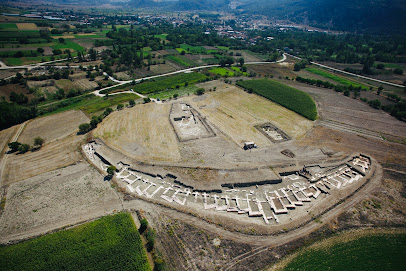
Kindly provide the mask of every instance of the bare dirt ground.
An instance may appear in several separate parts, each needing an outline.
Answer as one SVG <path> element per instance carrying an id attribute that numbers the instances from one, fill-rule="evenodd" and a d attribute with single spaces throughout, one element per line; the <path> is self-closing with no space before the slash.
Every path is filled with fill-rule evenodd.
<path id="1" fill-rule="evenodd" d="M 79 78 L 81 79 L 76 79 L 73 81 L 71 81 L 67 79 L 61 79 L 57 81 L 56 82 L 56 86 L 65 90 L 66 91 L 68 91 L 72 89 L 86 90 L 90 90 L 93 89 L 98 86 L 96 82 L 95 81 L 91 81 L 86 78 Z"/>
<path id="2" fill-rule="evenodd" d="M 358 135 L 335 130 L 327 128 L 328 127 L 315 126 L 307 136 L 307 137 L 297 143 L 298 145 L 309 146 L 327 147 L 334 150 L 347 152 L 358 151 L 372 156 L 380 163 L 390 163 L 406 165 L 406 145 L 374 139 Z"/>
<path id="3" fill-rule="evenodd" d="M 286 80 L 285 83 L 297 88 L 308 93 L 316 100 L 318 108 L 320 112 L 321 120 L 327 119 L 369 130 L 375 131 L 379 133 L 392 135 L 400 137 L 406 137 L 406 123 L 398 120 L 382 110 L 377 110 L 358 100 L 351 97 L 347 97 L 330 89 L 312 87 L 307 85 Z"/>
<path id="4" fill-rule="evenodd" d="M 268 75 L 272 75 L 275 79 L 281 77 L 285 78 L 287 76 L 291 78 L 296 76 L 294 72 L 293 71 L 293 67 L 294 63 L 290 62 L 282 62 L 284 63 L 267 64 L 247 65 L 248 70 L 256 73 L 259 75 L 263 76 Z"/>
<path id="5" fill-rule="evenodd" d="M 0 96 L 3 96 L 7 98 L 5 99 L 9 101 L 9 97 L 11 93 L 11 92 L 15 92 L 18 94 L 22 93 L 28 97 L 30 99 L 34 98 L 34 95 L 28 93 L 28 89 L 18 84 L 7 84 L 9 85 L 1 86 L 0 87 Z"/>
<path id="6" fill-rule="evenodd" d="M 94 135 L 101 138 L 105 143 L 114 148 L 131 157 L 143 160 L 172 161 L 176 161 L 180 159 L 180 155 L 179 151 L 178 142 L 172 127 L 169 121 L 169 111 L 172 105 L 168 104 L 159 105 L 152 103 L 148 103 L 116 112 L 108 116 L 94 131 Z"/>
<path id="7" fill-rule="evenodd" d="M 111 213 L 116 210 L 121 210 L 121 203 L 116 193 L 109 182 L 103 181 L 103 177 L 93 168 L 86 163 L 81 162 L 77 164 L 56 170 L 48 172 L 9 186 L 7 196 L 5 208 L 0 220 L 0 242 L 4 243 L 10 240 L 20 239 L 30 237 L 48 232 L 48 231 Z"/>
<path id="8" fill-rule="evenodd" d="M 26 126 L 23 132 L 18 140 L 24 143 L 32 144 L 34 138 L 39 136 L 45 139 L 45 143 L 64 138 L 69 135 L 78 131 L 78 126 L 83 123 L 89 121 L 89 118 L 81 111 L 68 111 L 54 115 L 34 119 Z"/>
<path id="9" fill-rule="evenodd" d="M 152 65 L 150 68 L 151 71 L 157 74 L 163 73 L 167 73 L 172 72 L 178 69 L 178 66 L 174 65 L 172 65 L 172 62 L 166 62 L 166 64 Z"/>

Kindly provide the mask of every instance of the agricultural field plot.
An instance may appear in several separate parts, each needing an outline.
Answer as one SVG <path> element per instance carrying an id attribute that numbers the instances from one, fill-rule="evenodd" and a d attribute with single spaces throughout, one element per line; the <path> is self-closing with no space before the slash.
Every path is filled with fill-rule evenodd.
<path id="1" fill-rule="evenodd" d="M 261 79 L 257 80 L 253 80 L 238 82 L 237 84 L 245 89 L 250 90 L 283 106 L 311 120 L 317 120 L 317 110 L 316 105 L 312 98 L 306 93 L 276 81 L 273 80 Z"/>
<path id="2" fill-rule="evenodd" d="M 192 84 L 207 78 L 206 75 L 200 74 L 202 73 L 198 73 L 192 72 L 194 73 L 184 73 L 168 77 L 160 78 L 155 79 L 155 81 L 151 80 L 141 83 L 137 84 L 133 87 L 134 91 L 139 92 L 137 93 L 145 94 L 162 91 L 163 90 L 185 85 L 185 83 Z"/>
<path id="3" fill-rule="evenodd" d="M 44 105 L 39 108 L 41 110 L 53 107 L 57 107 L 49 113 L 45 114 L 50 115 L 71 110 L 81 110 L 88 114 L 95 114 L 100 113 L 106 109 L 106 108 L 114 106 L 118 104 L 127 102 L 131 100 L 135 100 L 140 98 L 139 95 L 128 93 L 111 96 L 107 98 L 98 97 L 92 94 L 70 98 L 60 102 L 49 105 Z"/>
<path id="4" fill-rule="evenodd" d="M 168 62 L 165 64 L 154 65 L 150 66 L 150 71 L 154 72 L 156 74 L 161 74 L 165 73 L 172 72 L 178 69 L 178 66 L 176 65 L 170 65 L 173 63 L 168 63 Z"/>
<path id="5" fill-rule="evenodd" d="M 85 162 L 81 162 L 76 164 L 38 175 L 34 177 L 10 185 L 7 190 L 5 209 L 0 219 L 0 242 L 7 242 L 8 240 L 21 239 L 46 233 L 50 231 L 67 225 L 71 225 L 111 213 L 115 210 L 120 209 L 120 202 L 115 191 L 111 187 L 111 183 L 103 181 L 103 176 L 95 169 Z"/>
<path id="6" fill-rule="evenodd" d="M 230 137 L 233 141 L 239 145 L 246 141 L 254 141 L 257 145 L 264 146 L 269 146 L 274 144 L 253 126 L 270 122 L 282 130 L 290 136 L 294 138 L 301 138 L 312 126 L 312 122 L 297 114 L 277 104 L 257 95 L 247 93 L 237 87 L 215 81 L 199 85 L 207 89 L 217 86 L 217 90 L 204 96 L 204 99 L 191 99 L 191 105 L 196 108 L 212 123 Z"/>
<path id="7" fill-rule="evenodd" d="M 400 270 L 405 266 L 406 262 L 405 253 L 406 247 L 405 243 L 406 239 L 406 232 L 398 230 L 389 231 L 387 230 L 366 230 L 353 232 L 343 233 L 338 235 L 316 243 L 308 247 L 302 249 L 297 253 L 285 259 L 280 263 L 267 270 L 325 270 L 327 265 L 329 270 L 335 271 L 346 270 Z"/>
<path id="8" fill-rule="evenodd" d="M 78 131 L 78 126 L 83 123 L 89 121 L 89 119 L 83 112 L 72 110 L 50 116 L 38 118 L 32 120 L 27 124 L 22 133 L 18 139 L 19 142 L 25 143 L 32 144 L 33 139 L 38 136 L 42 137 L 45 141 L 46 144 L 56 140 L 61 139 L 65 137 Z"/>
<path id="9" fill-rule="evenodd" d="M 19 30 L 39 30 L 39 29 L 35 23 L 18 23 L 16 24 Z"/>
<path id="10" fill-rule="evenodd" d="M 217 75 L 224 76 L 234 76 L 234 71 L 232 71 L 226 68 L 218 67 L 217 68 L 213 68 L 208 71 L 210 72 Z"/>
<path id="11" fill-rule="evenodd" d="M 73 81 L 66 79 L 61 79 L 56 81 L 56 86 L 65 90 L 66 91 L 68 91 L 72 89 L 85 90 L 92 90 L 99 85 L 94 81 L 89 81 L 88 79 L 84 78 L 81 79 L 76 79 Z"/>
<path id="12" fill-rule="evenodd" d="M 334 91 L 334 90 L 309 86 L 304 84 L 296 83 L 289 81 L 285 83 L 308 93 L 317 101 L 321 118 L 321 120 L 332 120 L 339 123 L 374 131 L 379 133 L 392 135 L 404 138 L 406 134 L 406 123 L 399 120 L 380 110 L 375 109 L 364 103 L 351 97 L 347 97 Z M 361 98 L 363 94 L 361 91 Z"/>
<path id="13" fill-rule="evenodd" d="M 6 185 L 19 181 L 53 170 L 73 164 L 82 159 L 79 149 L 81 143 L 83 139 L 83 136 L 71 135 L 61 139 L 56 140 L 44 145 L 38 150 L 28 152 L 24 154 L 8 154 L 8 158 L 5 171 L 4 172 L 4 179 L 3 184 Z M 32 143 L 33 139 L 31 139 L 28 143 Z"/>
<path id="14" fill-rule="evenodd" d="M 83 47 L 76 43 L 72 41 L 68 40 L 63 43 L 58 43 L 52 46 L 53 49 L 60 49 L 62 50 L 67 49 L 71 49 L 77 51 L 83 51 L 84 49 Z"/>
<path id="15" fill-rule="evenodd" d="M 17 25 L 14 23 L 0 23 L 0 31 L 17 31 L 18 29 Z"/>
<path id="16" fill-rule="evenodd" d="M 106 144 L 119 151 L 127 155 L 138 159 L 164 161 L 178 161 L 180 157 L 178 142 L 168 117 L 171 106 L 170 104 L 158 104 L 151 103 L 140 105 L 127 109 L 115 112 L 107 117 L 94 131 L 94 135 L 101 138 Z"/>
<path id="17" fill-rule="evenodd" d="M 5 100 L 9 100 L 9 97 L 12 91 L 18 94 L 22 93 L 30 99 L 34 98 L 34 96 L 32 93 L 30 94 L 28 89 L 18 84 L 7 84 L 9 85 L 0 86 L 0 97 L 3 96 L 7 99 Z"/>
<path id="18" fill-rule="evenodd" d="M 193 61 L 188 59 L 187 57 L 179 55 L 170 55 L 165 57 L 167 58 L 167 59 L 177 64 L 184 66 L 185 67 L 194 66 L 197 64 Z"/>
<path id="19" fill-rule="evenodd" d="M 342 76 L 336 75 L 321 69 L 315 68 L 307 68 L 306 70 L 312 73 L 319 75 L 323 77 L 331 80 L 337 83 L 347 86 L 353 85 L 355 87 L 360 87 L 364 89 L 367 89 L 367 87 L 363 85 L 347 79 Z"/>
<path id="20" fill-rule="evenodd" d="M 11 246 L 0 248 L 0 255 L 6 265 L 12 270 L 26 270 L 30 269 L 41 270 L 55 270 L 59 269 L 76 270 L 101 270 L 114 269 L 120 266 L 120 270 L 132 270 L 147 271 L 151 270 L 143 243 L 139 233 L 130 214 L 126 213 L 122 213 L 111 216 L 107 216 L 95 221 L 67 230 L 62 231 Z"/>

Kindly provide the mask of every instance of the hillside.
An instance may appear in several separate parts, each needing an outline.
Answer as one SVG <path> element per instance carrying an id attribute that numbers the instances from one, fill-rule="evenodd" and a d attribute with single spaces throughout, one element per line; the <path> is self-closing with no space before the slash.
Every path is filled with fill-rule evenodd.
<path id="1" fill-rule="evenodd" d="M 253 1 L 244 0 L 245 3 L 237 7 L 247 13 L 252 14 L 260 14 L 279 19 L 287 19 L 293 22 L 326 28 L 359 32 L 366 32 L 370 33 L 379 32 L 406 33 L 405 29 L 406 19 L 403 15 L 406 10 L 406 7 L 402 0 L 382 0 L 378 1 L 370 0 L 344 0 L 340 1 L 326 0 L 284 0 L 280 1 L 272 0 L 251 0 Z"/>

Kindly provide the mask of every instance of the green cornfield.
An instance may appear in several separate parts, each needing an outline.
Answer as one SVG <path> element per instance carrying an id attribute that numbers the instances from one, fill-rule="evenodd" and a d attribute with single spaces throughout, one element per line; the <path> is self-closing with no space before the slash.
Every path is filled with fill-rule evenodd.
<path id="1" fill-rule="evenodd" d="M 347 242 L 340 242 L 318 248 L 309 248 L 305 249 L 289 262 L 283 270 L 286 271 L 298 270 L 303 271 L 320 271 L 324 270 L 337 271 L 350 270 L 357 271 L 372 270 L 376 271 L 387 270 L 404 270 L 406 265 L 406 234 L 379 234 L 366 236 Z"/>
<path id="2" fill-rule="evenodd" d="M 236 84 L 240 86 L 249 91 L 251 91 L 266 98 L 287 108 L 303 116 L 308 119 L 313 120 L 317 120 L 317 110 L 316 105 L 313 99 L 306 93 L 299 90 L 283 84 L 273 80 L 265 79 L 259 79 L 253 80 L 241 81 Z"/>
<path id="3" fill-rule="evenodd" d="M 151 270 L 141 238 L 130 214 L 126 213 L 122 213 L 111 216 L 107 216 L 95 221 L 70 229 L 47 235 L 14 245 L 4 246 L 0 247 L 0 260 L 1 258 L 0 270 L 78 270 L 82 271 L 87 270 L 136 270 L 140 271 Z"/>

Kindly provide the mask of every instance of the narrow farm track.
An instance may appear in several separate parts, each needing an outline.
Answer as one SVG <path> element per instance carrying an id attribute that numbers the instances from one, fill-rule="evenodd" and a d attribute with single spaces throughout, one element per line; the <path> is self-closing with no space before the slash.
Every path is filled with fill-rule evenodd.
<path id="1" fill-rule="evenodd" d="M 21 124 L 16 132 L 12 138 L 9 142 L 13 142 L 17 141 L 23 130 L 29 121 L 25 121 L 25 122 Z M 8 156 L 6 155 L 5 154 L 2 160 L 1 159 L 0 168 L 0 187 L 2 187 L 2 185 L 3 175 L 4 171 Z M 7 154 L 10 149 L 8 147 L 7 149 Z"/>
<path id="2" fill-rule="evenodd" d="M 319 121 L 319 124 L 326 127 L 336 130 L 357 134 L 370 137 L 381 140 L 383 140 L 382 136 L 377 132 L 365 129 L 355 126 L 343 123 L 338 122 L 333 120 L 331 120 L 325 119 L 327 120 L 323 120 Z"/>
<path id="3" fill-rule="evenodd" d="M 233 267 L 243 261 L 261 253 L 268 250 L 270 248 L 267 246 L 260 246 L 250 251 L 240 255 L 232 259 L 227 263 L 225 264 L 223 268 L 219 269 L 222 270 L 226 271 L 228 270 L 232 270 Z"/>

